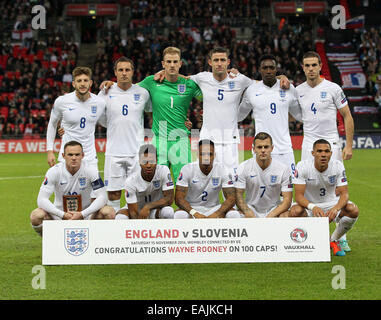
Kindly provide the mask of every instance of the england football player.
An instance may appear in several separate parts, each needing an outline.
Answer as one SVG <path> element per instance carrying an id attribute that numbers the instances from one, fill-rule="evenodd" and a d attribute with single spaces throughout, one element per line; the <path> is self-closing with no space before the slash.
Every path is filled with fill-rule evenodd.
<path id="1" fill-rule="evenodd" d="M 184 78 L 189 78 L 195 81 L 199 86 L 202 92 L 203 98 L 203 122 L 200 134 L 200 139 L 209 139 L 215 142 L 216 160 L 222 163 L 231 174 L 235 177 L 239 162 L 238 144 L 240 143 L 240 137 L 238 127 L 238 109 L 243 92 L 252 84 L 253 80 L 241 74 L 234 68 L 229 76 L 228 69 L 230 63 L 229 52 L 226 48 L 220 47 L 216 47 L 209 52 L 208 59 L 208 63 L 213 72 L 203 72 Z M 281 84 L 287 88 L 289 88 L 289 82 L 285 76 L 279 76 Z M 162 79 L 162 71 L 157 74 L 157 79 Z"/>
<path id="2" fill-rule="evenodd" d="M 157 164 L 157 152 L 155 146 L 151 144 L 141 145 L 139 152 L 139 156 L 140 170 L 128 177 L 125 183 L 125 195 L 127 206 L 117 212 L 116 219 L 156 219 L 160 218 L 167 219 L 173 219 L 174 211 L 171 206 L 173 202 L 174 196 L 173 190 L 174 186 L 169 168 L 164 165 Z"/>
<path id="3" fill-rule="evenodd" d="M 166 165 L 171 167 L 175 179 L 176 179 L 183 165 L 191 161 L 191 151 L 189 137 L 189 133 L 187 114 L 192 98 L 202 100 L 202 93 L 199 87 L 193 80 L 179 77 L 179 71 L 182 65 L 180 48 L 172 47 L 167 47 L 163 52 L 162 66 L 164 70 L 164 81 L 158 82 L 154 79 L 154 75 L 146 77 L 143 81 L 137 84 L 149 91 L 152 103 L 152 115 L 153 121 L 152 130 L 154 135 L 153 142 L 156 145 L 158 153 L 158 163 Z M 99 88 L 107 90 L 113 83 L 109 81 L 104 81 Z"/>
<path id="4" fill-rule="evenodd" d="M 138 84 L 150 92 L 152 102 L 153 120 L 152 130 L 154 134 L 153 140 L 158 152 L 158 163 L 171 166 L 175 180 L 177 178 L 183 166 L 191 161 L 191 151 L 189 137 L 189 131 L 185 125 L 187 118 L 187 113 L 192 99 L 196 98 L 200 100 L 202 96 L 202 92 L 196 83 L 192 80 L 179 77 L 179 71 L 182 64 L 181 57 L 181 50 L 175 47 L 167 47 L 163 52 L 163 58 L 162 65 L 165 74 L 164 81 L 160 83 L 154 80 L 154 75 L 147 77 Z"/>
<path id="5" fill-rule="evenodd" d="M 84 67 L 76 67 L 73 71 L 73 80 L 72 85 L 76 90 L 72 92 L 59 97 L 55 100 L 50 117 L 47 130 L 47 155 L 48 163 L 51 167 L 55 165 L 54 142 L 58 122 L 61 121 L 61 125 L 65 132 L 62 138 L 60 153 L 58 160 L 63 162 L 63 148 L 66 142 L 74 140 L 82 144 L 85 156 L 83 160 L 98 169 L 97 165 L 98 161 L 95 146 L 95 139 L 94 134 L 97 121 L 104 111 L 105 107 L 105 101 L 89 91 L 91 87 L 92 83 L 91 77 L 92 73 L 90 68 Z"/>
<path id="6" fill-rule="evenodd" d="M 203 99 L 203 122 L 200 134 L 200 140 L 209 139 L 213 141 L 216 155 L 216 161 L 221 162 L 233 177 L 235 176 L 239 164 L 238 145 L 240 142 L 240 135 L 238 129 L 238 121 L 237 117 L 240 100 L 245 89 L 252 83 L 251 79 L 242 74 L 230 79 L 228 75 L 228 68 L 230 64 L 229 53 L 227 49 L 220 47 L 216 47 L 210 51 L 208 58 L 208 63 L 213 72 L 202 72 L 189 77 L 196 82 L 202 91 Z"/>
<path id="7" fill-rule="evenodd" d="M 272 158 L 271 154 L 274 148 L 271 136 L 267 133 L 263 132 L 256 133 L 253 143 L 253 147 L 254 157 L 243 162 L 239 165 L 237 179 L 235 183 L 236 193 L 236 200 L 239 210 L 248 218 L 260 218 L 287 217 L 289 208 L 292 201 L 292 189 L 293 191 L 292 179 L 290 170 L 283 164 Z M 246 191 L 246 198 L 243 197 Z M 279 198 L 282 193 L 282 199 Z"/>
<path id="8" fill-rule="evenodd" d="M 236 218 L 241 216 L 238 211 L 231 211 L 235 203 L 235 192 L 232 177 L 227 171 L 223 164 L 215 161 L 215 152 L 214 143 L 210 140 L 205 139 L 199 141 L 198 161 L 187 164 L 183 167 L 178 178 L 176 186 L 175 201 L 180 210 L 175 212 L 175 218 Z M 221 189 L 225 195 L 225 200 L 221 205 L 219 197 Z"/>
<path id="9" fill-rule="evenodd" d="M 117 79 L 117 83 L 113 84 L 106 94 L 104 91 L 100 91 L 98 95 L 106 101 L 106 105 L 105 112 L 98 121 L 107 128 L 107 137 L 105 157 L 104 175 L 105 183 L 108 194 L 108 204 L 118 211 L 120 207 L 121 194 L 124 187 L 126 178 L 139 168 L 139 163 L 138 154 L 139 148 L 144 142 L 144 111 L 151 112 L 151 104 L 149 92 L 143 88 L 132 83 L 134 68 L 133 61 L 125 57 L 120 57 L 114 64 L 114 73 Z"/>
<path id="10" fill-rule="evenodd" d="M 295 88 L 291 83 L 289 90 L 283 90 L 280 85 L 280 80 L 276 78 L 277 68 L 276 58 L 272 55 L 262 55 L 259 60 L 259 71 L 263 79 L 258 82 L 253 82 L 246 91 L 239 107 L 238 121 L 244 120 L 251 110 L 255 124 L 255 132 L 266 132 L 272 137 L 274 148 L 271 157 L 285 164 L 293 174 L 295 168 L 295 160 L 289 130 L 289 112 L 295 118 L 301 120 L 301 110 L 297 98 L 297 93 Z"/>
<path id="11" fill-rule="evenodd" d="M 299 162 L 296 167 L 296 171 L 294 179 L 296 205 L 291 207 L 290 212 L 291 217 L 309 216 L 320 217 L 329 217 L 330 222 L 334 221 L 337 222 L 336 228 L 331 236 L 331 245 L 334 255 L 344 256 L 346 251 L 341 248 L 339 239 L 351 229 L 358 218 L 359 212 L 358 208 L 354 203 L 349 201 L 347 182 L 344 166 L 342 162 L 336 159 L 331 158 L 333 153 L 329 142 L 324 139 L 319 139 L 314 142 L 312 154 L 314 160 L 304 160 Z M 335 195 L 339 193 L 339 198 Z"/>
<path id="12" fill-rule="evenodd" d="M 43 220 L 69 220 L 92 219 L 114 219 L 115 213 L 114 208 L 106 206 L 106 194 L 103 182 L 99 175 L 98 170 L 83 161 L 84 155 L 82 145 L 76 141 L 69 141 L 64 145 L 62 157 L 65 161 L 59 163 L 48 170 L 39 192 L 37 202 L 39 207 L 31 212 L 30 219 L 32 226 L 37 233 L 42 235 L 42 226 Z M 75 195 L 82 211 L 74 211 L 69 207 L 64 211 L 64 195 Z M 54 204 L 49 199 L 54 192 Z M 92 202 L 91 194 L 95 196 L 95 200 Z"/>
<path id="13" fill-rule="evenodd" d="M 330 142 L 332 149 L 332 155 L 333 159 L 342 160 L 347 160 L 352 158 L 352 145 L 354 129 L 354 124 L 345 94 L 339 85 L 330 81 L 320 77 L 320 73 L 322 66 L 321 58 L 318 53 L 310 51 L 304 54 L 302 66 L 307 80 L 303 83 L 296 87 L 298 98 L 302 111 L 302 118 L 304 135 L 302 147 L 302 160 L 312 159 L 313 142 L 318 139 L 323 138 Z M 342 152 L 339 143 L 339 136 L 337 128 L 337 109 L 343 117 L 346 134 L 346 144 Z"/>

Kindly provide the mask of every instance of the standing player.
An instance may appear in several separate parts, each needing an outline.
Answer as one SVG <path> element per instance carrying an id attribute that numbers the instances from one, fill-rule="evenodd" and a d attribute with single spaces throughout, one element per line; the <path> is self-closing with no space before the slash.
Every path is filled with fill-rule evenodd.
<path id="1" fill-rule="evenodd" d="M 37 200 L 38 208 L 32 211 L 30 218 L 32 226 L 37 233 L 42 235 L 42 226 L 43 220 L 69 220 L 92 219 L 114 219 L 115 211 L 110 206 L 105 206 L 106 202 L 106 195 L 103 182 L 99 175 L 97 170 L 83 161 L 84 155 L 82 147 L 80 143 L 75 141 L 70 141 L 65 144 L 63 148 L 64 151 L 62 156 L 65 161 L 54 166 L 49 169 L 41 186 Z M 70 209 L 70 204 L 64 212 L 64 195 L 75 196 L 82 209 L 81 211 Z M 54 193 L 55 198 L 54 204 L 50 202 L 49 198 Z M 92 201 L 90 194 L 95 195 L 95 200 Z"/>
<path id="2" fill-rule="evenodd" d="M 276 78 L 277 69 L 276 58 L 272 55 L 262 55 L 259 60 L 260 67 L 259 71 L 262 77 L 262 81 L 253 83 L 246 91 L 239 107 L 238 121 L 242 121 L 252 109 L 255 122 L 255 132 L 265 132 L 272 136 L 274 149 L 271 155 L 273 160 L 275 159 L 282 163 L 286 164 L 289 170 L 294 174 L 295 166 L 295 160 L 289 130 L 289 112 L 297 119 L 301 119 L 301 110 L 297 98 L 297 93 L 295 88 L 291 83 L 289 91 L 283 90 L 280 85 L 280 80 Z"/>
<path id="3" fill-rule="evenodd" d="M 141 169 L 128 177 L 125 183 L 125 195 L 128 208 L 123 208 L 116 214 L 116 219 L 153 219 L 157 218 L 172 219 L 174 215 L 174 211 L 171 206 L 173 202 L 174 196 L 173 191 L 174 187 L 169 168 L 163 165 L 157 164 L 157 158 L 156 149 L 152 144 L 141 145 L 139 152 L 139 161 Z"/>
<path id="4" fill-rule="evenodd" d="M 292 201 L 292 178 L 289 169 L 283 164 L 272 158 L 271 154 L 274 148 L 271 137 L 268 133 L 260 132 L 255 136 L 253 143 L 253 150 L 256 156 L 239 164 L 237 179 L 235 185 L 237 206 L 244 215 L 249 218 L 260 218 L 287 217 L 289 208 Z M 246 198 L 244 199 L 243 195 L 246 191 Z M 282 194 L 282 200 L 280 200 L 280 194 Z"/>
<path id="5" fill-rule="evenodd" d="M 164 50 L 162 64 L 165 76 L 164 81 L 160 83 L 154 80 L 154 75 L 147 77 L 138 84 L 148 90 L 150 94 L 152 102 L 153 120 L 152 128 L 154 135 L 153 140 L 158 152 L 158 163 L 171 166 L 175 179 L 177 178 L 183 165 L 191 161 L 191 151 L 189 137 L 189 131 L 186 127 L 185 124 L 190 103 L 193 98 L 201 99 L 202 93 L 197 84 L 192 80 L 179 77 L 179 71 L 182 64 L 180 49 L 173 47 L 168 47 Z"/>
<path id="6" fill-rule="evenodd" d="M 307 160 L 301 161 L 297 164 L 294 182 L 295 188 L 295 199 L 297 203 L 290 210 L 290 216 L 297 217 L 304 216 L 325 217 L 329 217 L 329 222 L 334 221 L 337 223 L 335 231 L 331 234 L 331 245 L 334 255 L 342 256 L 345 255 L 345 249 L 340 247 L 339 239 L 351 229 L 358 218 L 359 211 L 357 206 L 353 203 L 349 201 L 347 180 L 343 163 L 336 159 L 331 159 L 333 153 L 329 142 L 324 139 L 319 139 L 314 142 L 312 154 L 314 160 Z M 339 198 L 335 195 L 339 193 Z"/>
<path id="7" fill-rule="evenodd" d="M 199 140 L 199 157 L 198 161 L 187 164 L 183 167 L 177 181 L 175 199 L 176 204 L 181 210 L 175 212 L 175 218 L 221 218 L 228 217 L 235 218 L 240 216 L 239 211 L 230 211 L 233 207 L 235 203 L 235 192 L 232 179 L 222 164 L 214 161 L 215 155 L 214 143 L 209 140 Z M 226 200 L 220 205 L 219 194 L 222 189 Z"/>
<path id="8" fill-rule="evenodd" d="M 113 84 L 106 94 L 104 91 L 100 91 L 99 96 L 103 98 L 106 102 L 105 112 L 99 121 L 103 126 L 107 127 L 107 136 L 104 173 L 106 187 L 108 194 L 108 204 L 118 211 L 120 207 L 121 190 L 123 190 L 126 178 L 133 172 L 139 168 L 139 164 L 138 154 L 139 148 L 144 142 L 144 111 L 150 111 L 151 106 L 149 92 L 143 88 L 132 83 L 132 79 L 134 71 L 134 66 L 133 62 L 125 57 L 120 57 L 114 64 L 114 73 L 117 79 L 117 83 Z"/>
<path id="9" fill-rule="evenodd" d="M 320 56 L 315 52 L 310 51 L 304 54 L 303 59 L 303 69 L 307 79 L 305 82 L 296 87 L 299 101 L 302 111 L 302 117 L 304 136 L 302 147 L 302 160 L 312 159 L 313 142 L 318 139 L 323 138 L 330 142 L 332 149 L 332 153 L 333 159 L 342 160 L 348 160 L 352 158 L 352 145 L 354 129 L 354 123 L 344 92 L 337 84 L 320 77 L 320 73 L 322 66 Z M 343 117 L 346 134 L 346 144 L 342 152 L 339 143 L 339 136 L 337 128 L 337 109 Z"/>
<path id="10" fill-rule="evenodd" d="M 196 82 L 202 91 L 203 99 L 203 122 L 200 134 L 200 140 L 205 139 L 211 139 L 215 144 L 216 160 L 222 163 L 231 175 L 235 176 L 239 164 L 238 145 L 240 142 L 240 137 L 238 129 L 238 121 L 237 117 L 239 102 L 245 89 L 252 83 L 251 79 L 240 73 L 236 78 L 229 78 L 227 69 L 230 64 L 229 54 L 227 49 L 221 47 L 217 47 L 210 51 L 208 59 L 208 64 L 212 67 L 212 72 L 202 72 L 189 77 Z"/>
<path id="11" fill-rule="evenodd" d="M 84 67 L 76 67 L 73 71 L 73 80 L 72 84 L 76 91 L 58 97 L 55 101 L 50 117 L 47 130 L 47 152 L 48 164 L 52 167 L 55 163 L 55 157 L 53 149 L 57 126 L 58 122 L 61 121 L 61 125 L 65 132 L 62 138 L 60 153 L 58 160 L 63 162 L 63 148 L 66 142 L 74 140 L 79 142 L 83 145 L 83 150 L 85 155 L 84 160 L 98 170 L 97 163 L 98 163 L 95 146 L 95 139 L 94 134 L 97 121 L 104 111 L 105 107 L 105 101 L 89 91 L 91 87 L 92 83 L 91 77 L 92 73 L 90 68 Z"/>
<path id="12" fill-rule="evenodd" d="M 337 84 L 320 77 L 320 73 L 322 66 L 321 59 L 318 53 L 310 51 L 304 54 L 302 66 L 307 80 L 296 88 L 300 105 L 302 109 L 302 116 L 304 136 L 303 140 L 301 160 L 312 159 L 313 142 L 318 139 L 323 138 L 330 142 L 332 150 L 332 158 L 342 161 L 352 159 L 352 146 L 354 130 L 354 122 L 344 92 Z M 343 150 L 341 150 L 337 125 L 337 109 L 343 118 L 346 135 L 346 144 Z M 346 251 L 350 251 L 345 234 L 340 241 L 341 245 Z"/>

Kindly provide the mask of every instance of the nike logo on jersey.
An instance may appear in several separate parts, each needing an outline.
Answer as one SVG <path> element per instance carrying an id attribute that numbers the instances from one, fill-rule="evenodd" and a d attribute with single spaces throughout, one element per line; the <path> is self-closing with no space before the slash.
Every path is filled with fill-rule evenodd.
<path id="1" fill-rule="evenodd" d="M 198 181 L 196 180 L 192 180 L 192 183 L 198 183 Z"/>
<path id="2" fill-rule="evenodd" d="M 110 95 L 109 97 L 110 99 L 115 97 L 116 96 L 112 96 Z"/>
<path id="3" fill-rule="evenodd" d="M 257 96 L 263 95 L 261 94 L 254 94 Z"/>
<path id="4" fill-rule="evenodd" d="M 157 88 L 159 86 L 162 86 L 162 84 L 156 84 Z"/>
<path id="5" fill-rule="evenodd" d="M 257 176 L 258 175 L 250 175 L 250 178 L 253 178 Z"/>
<path id="6" fill-rule="evenodd" d="M 304 97 L 304 95 L 300 95 L 300 98 Z"/>
<path id="7" fill-rule="evenodd" d="M 75 108 L 69 108 L 69 111 L 71 111 L 75 110 Z"/>
<path id="8" fill-rule="evenodd" d="M 61 185 L 67 184 L 67 182 L 60 182 L 60 186 Z"/>
<path id="9" fill-rule="evenodd" d="M 313 181 L 317 179 L 312 178 L 308 178 L 307 181 Z"/>

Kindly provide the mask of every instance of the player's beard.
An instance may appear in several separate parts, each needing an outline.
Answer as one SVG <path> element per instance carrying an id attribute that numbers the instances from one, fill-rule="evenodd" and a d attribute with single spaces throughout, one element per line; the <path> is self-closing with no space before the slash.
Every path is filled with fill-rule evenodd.
<path id="1" fill-rule="evenodd" d="M 82 92 L 78 89 L 77 88 L 76 93 L 79 99 L 82 100 L 86 100 L 86 98 L 87 98 L 89 94 L 90 88 L 87 88 L 85 92 L 82 91 Z"/>

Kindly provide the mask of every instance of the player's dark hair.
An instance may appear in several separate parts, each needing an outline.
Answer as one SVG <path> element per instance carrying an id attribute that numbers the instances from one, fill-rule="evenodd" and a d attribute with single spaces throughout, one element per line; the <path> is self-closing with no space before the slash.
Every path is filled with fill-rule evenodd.
<path id="1" fill-rule="evenodd" d="M 329 145 L 330 150 L 331 149 L 331 145 L 327 140 L 323 139 L 319 139 L 315 141 L 313 145 L 313 149 L 315 149 L 315 146 L 318 144 L 325 144 Z"/>
<path id="2" fill-rule="evenodd" d="M 320 65 L 321 63 L 321 59 L 320 55 L 316 52 L 312 51 L 309 51 L 305 53 L 304 54 L 302 60 L 304 65 L 304 59 L 309 58 L 317 58 Z"/>
<path id="3" fill-rule="evenodd" d="M 276 63 L 277 61 L 275 56 L 271 54 L 266 54 L 262 55 L 259 59 L 259 67 L 263 61 L 266 60 L 271 60 L 275 62 Z"/>
<path id="4" fill-rule="evenodd" d="M 66 148 L 70 146 L 77 146 L 79 145 L 83 151 L 83 147 L 81 143 L 77 141 L 72 140 L 72 141 L 67 142 L 64 146 L 64 154 L 66 149 Z"/>
<path id="5" fill-rule="evenodd" d="M 211 50 L 210 49 L 209 55 L 209 59 L 211 59 L 213 54 L 218 53 L 226 53 L 227 57 L 229 57 L 229 50 L 227 48 L 221 47 L 216 47 Z"/>
<path id="6" fill-rule="evenodd" d="M 154 154 L 157 159 L 157 151 L 156 147 L 152 144 L 143 144 L 139 149 L 139 158 L 144 155 L 144 156 L 148 156 L 150 154 Z"/>
<path id="7" fill-rule="evenodd" d="M 272 137 L 268 133 L 264 132 L 259 132 L 259 134 L 258 132 L 254 138 L 253 142 L 253 146 L 255 145 L 255 141 L 258 140 L 263 140 L 270 139 L 271 145 L 273 144 Z"/>
<path id="8" fill-rule="evenodd" d="M 92 76 L 92 72 L 90 68 L 88 67 L 84 67 L 81 66 L 77 67 L 73 70 L 72 75 L 73 79 L 74 79 L 78 76 L 82 75 L 83 74 L 87 75 L 91 80 Z"/>
<path id="9" fill-rule="evenodd" d="M 117 66 L 119 62 L 129 62 L 131 66 L 132 70 L 135 70 L 135 68 L 134 64 L 132 60 L 124 56 L 123 56 L 119 58 L 114 62 L 114 70 L 117 70 Z"/>
<path id="10" fill-rule="evenodd" d="M 212 140 L 206 139 L 202 139 L 204 140 L 200 140 L 198 144 L 199 148 L 203 145 L 206 145 L 213 146 L 214 149 L 214 142 Z"/>

